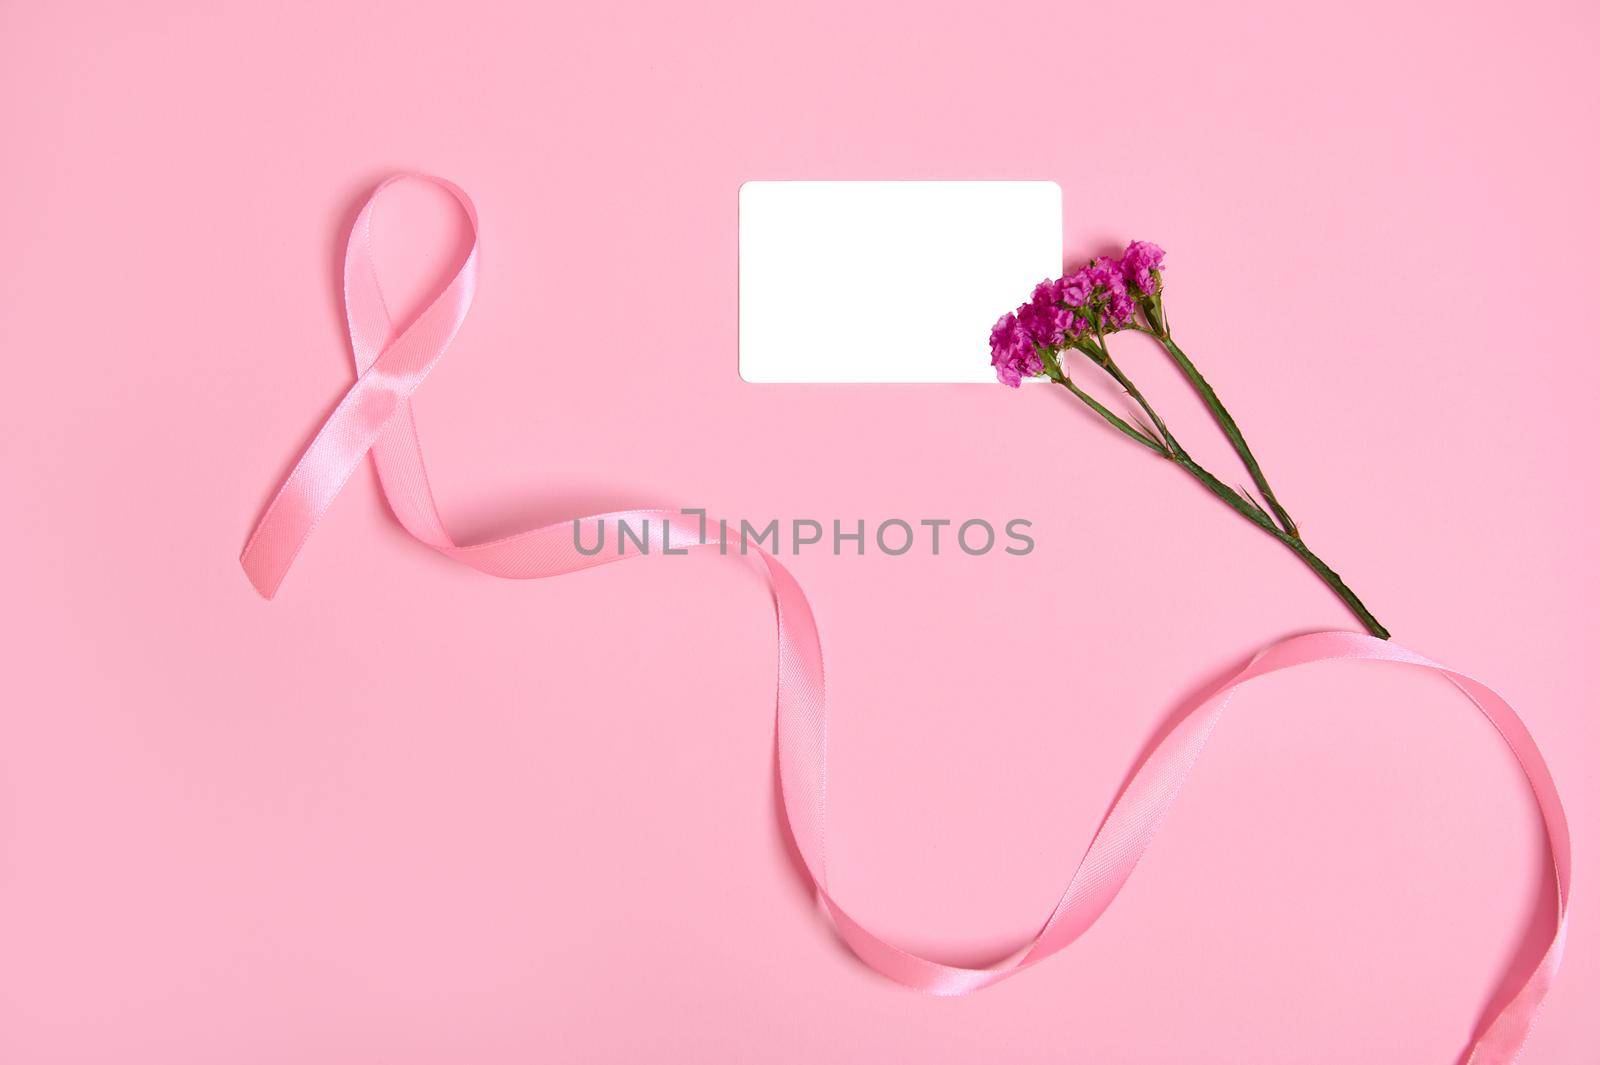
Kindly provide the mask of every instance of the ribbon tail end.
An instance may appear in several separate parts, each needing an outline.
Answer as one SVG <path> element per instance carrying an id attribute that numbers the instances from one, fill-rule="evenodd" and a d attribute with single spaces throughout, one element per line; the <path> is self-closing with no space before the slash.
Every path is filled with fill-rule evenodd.
<path id="1" fill-rule="evenodd" d="M 283 580 L 284 572 L 253 563 L 251 554 L 248 548 L 240 557 L 240 564 L 249 582 L 262 599 L 269 601 L 273 600 Z"/>

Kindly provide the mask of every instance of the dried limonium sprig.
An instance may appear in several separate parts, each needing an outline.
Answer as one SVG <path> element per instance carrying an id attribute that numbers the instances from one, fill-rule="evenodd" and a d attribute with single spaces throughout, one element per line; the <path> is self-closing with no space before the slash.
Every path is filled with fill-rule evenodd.
<path id="1" fill-rule="evenodd" d="M 1163 250 L 1150 242 L 1134 241 L 1120 258 L 1099 257 L 1068 276 L 1039 283 L 1029 302 L 1001 318 L 990 333 L 992 363 L 1001 382 L 1016 388 L 1024 377 L 1046 377 L 1065 388 L 1121 434 L 1182 468 L 1224 503 L 1290 549 L 1342 600 L 1371 634 L 1387 640 L 1389 633 L 1331 568 L 1305 545 L 1299 529 L 1276 496 L 1236 423 L 1205 378 L 1173 339 L 1162 300 Z M 1228 486 L 1193 459 L 1108 350 L 1107 337 L 1122 330 L 1143 333 L 1158 341 L 1204 402 L 1246 468 L 1261 497 Z M 1067 356 L 1076 351 L 1106 374 L 1133 400 L 1147 421 L 1122 418 L 1079 387 L 1071 377 Z"/>

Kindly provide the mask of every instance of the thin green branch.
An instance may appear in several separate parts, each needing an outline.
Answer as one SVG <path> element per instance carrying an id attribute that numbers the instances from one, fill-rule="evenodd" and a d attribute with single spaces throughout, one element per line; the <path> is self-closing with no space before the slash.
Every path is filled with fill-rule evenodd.
<path id="1" fill-rule="evenodd" d="M 1176 463 L 1187 471 L 1206 488 L 1237 512 L 1290 549 L 1313 571 L 1362 623 L 1369 633 L 1381 639 L 1388 639 L 1390 634 L 1359 598 L 1327 564 L 1307 547 L 1298 535 L 1292 535 L 1277 525 L 1266 511 L 1245 499 L 1180 450 L 1173 458 Z"/>
<path id="2" fill-rule="evenodd" d="M 1272 509 L 1271 513 L 1246 494 L 1227 485 L 1193 459 L 1183 448 L 1134 383 L 1111 358 L 1101 339 L 1099 345 L 1084 343 L 1078 347 L 1120 385 L 1135 400 L 1161 434 L 1161 441 L 1133 426 L 1082 390 L 1065 374 L 1054 352 L 1040 349 L 1048 376 L 1064 387 L 1119 432 L 1164 458 L 1171 460 L 1233 510 L 1291 550 L 1328 586 L 1372 635 L 1385 640 L 1390 634 L 1334 570 L 1304 545 L 1297 530 L 1280 508 L 1251 456 L 1245 462 Z M 1250 454 L 1238 435 L 1241 459 Z M 1233 425 L 1231 438 L 1239 433 Z"/>
<path id="3" fill-rule="evenodd" d="M 1109 410 L 1090 395 L 1082 390 L 1066 375 L 1053 378 L 1114 428 L 1136 442 L 1164 457 L 1171 457 L 1164 446 Z"/>
<path id="4" fill-rule="evenodd" d="M 1298 539 L 1300 534 L 1297 526 L 1277 498 L 1235 421 L 1205 378 L 1182 350 L 1171 338 L 1170 333 L 1164 331 L 1154 334 L 1209 409 L 1214 419 L 1243 463 L 1266 503 L 1271 509 L 1283 531 L 1291 537 Z"/>

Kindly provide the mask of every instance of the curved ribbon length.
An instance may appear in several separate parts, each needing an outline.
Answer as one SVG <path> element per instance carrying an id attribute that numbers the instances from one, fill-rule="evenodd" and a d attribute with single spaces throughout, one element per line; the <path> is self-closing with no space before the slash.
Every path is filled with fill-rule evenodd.
<path id="1" fill-rule="evenodd" d="M 452 342 L 470 306 L 476 283 L 478 218 L 466 192 L 443 179 L 401 173 L 379 184 L 353 224 L 344 265 L 344 293 L 357 379 L 312 441 L 262 516 L 240 558 L 248 577 L 262 595 L 271 599 L 310 533 L 370 450 L 392 511 L 410 535 L 445 555 L 486 574 L 507 578 L 539 578 L 568 573 L 663 548 L 724 547 L 719 524 L 668 510 L 639 510 L 579 519 L 590 536 L 596 523 L 624 521 L 647 532 L 642 549 L 583 555 L 567 523 L 541 527 L 484 543 L 459 545 L 446 532 L 429 485 L 409 400 Z M 960 995 L 994 984 L 1053 955 L 1081 935 L 1110 904 L 1141 858 L 1234 694 L 1260 676 L 1338 659 L 1392 662 L 1444 675 L 1495 727 L 1522 767 L 1543 817 L 1555 873 L 1558 920 L 1548 948 L 1526 982 L 1484 1030 L 1469 1059 L 1470 1065 L 1505 1065 L 1517 1059 L 1560 965 L 1566 935 L 1571 876 L 1569 831 L 1553 780 L 1532 736 L 1507 702 L 1485 684 L 1395 644 L 1352 632 L 1324 632 L 1285 639 L 1262 650 L 1249 664 L 1194 704 L 1139 766 L 1100 826 L 1071 880 L 1038 935 L 1007 959 L 987 969 L 947 965 L 900 950 L 856 922 L 828 892 L 826 859 L 827 725 L 821 643 L 808 600 L 791 574 L 777 559 L 760 551 L 742 558 L 762 571 L 771 589 L 777 632 L 776 724 L 782 801 L 797 850 L 841 936 L 862 961 L 890 979 L 936 995 Z M 473 226 L 474 243 L 454 277 L 410 325 L 397 331 L 380 290 L 370 249 L 374 207 L 383 190 L 402 180 L 428 181 L 452 194 Z"/>

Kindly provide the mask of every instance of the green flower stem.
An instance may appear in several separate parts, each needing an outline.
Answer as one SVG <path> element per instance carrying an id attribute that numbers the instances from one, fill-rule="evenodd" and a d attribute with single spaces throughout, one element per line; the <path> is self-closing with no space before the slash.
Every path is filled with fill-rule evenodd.
<path id="1" fill-rule="evenodd" d="M 1209 491 L 1246 519 L 1276 539 L 1299 557 L 1334 593 L 1361 622 L 1368 632 L 1381 639 L 1388 639 L 1390 635 L 1333 569 L 1307 548 L 1296 531 L 1280 527 L 1266 511 L 1217 478 L 1188 455 L 1131 381 L 1101 348 L 1100 353 L 1086 353 L 1124 388 L 1152 420 L 1166 443 L 1158 442 L 1115 414 L 1081 389 L 1063 372 L 1054 356 L 1046 353 L 1046 370 L 1051 379 L 1064 387 L 1119 432 L 1181 467 Z"/>
<path id="2" fill-rule="evenodd" d="M 1362 623 L 1369 633 L 1381 639 L 1389 639 L 1390 633 L 1372 614 L 1360 599 L 1342 580 L 1337 573 L 1307 547 L 1298 535 L 1292 535 L 1277 526 L 1261 508 L 1251 503 L 1196 463 L 1185 453 L 1180 450 L 1170 457 L 1210 491 L 1251 522 L 1261 528 L 1287 547 L 1307 565 Z"/>
<path id="3" fill-rule="evenodd" d="M 1165 457 L 1169 455 L 1168 448 L 1122 419 L 1077 386 L 1061 367 L 1058 354 L 1042 347 L 1039 352 L 1048 377 L 1068 390 L 1114 428 L 1143 446 Z"/>
<path id="4" fill-rule="evenodd" d="M 1138 405 L 1151 420 L 1165 442 L 1169 451 L 1178 452 L 1182 450 L 1164 422 L 1156 413 L 1140 391 L 1112 359 L 1102 340 L 1097 355 L 1091 355 L 1099 364 Z"/>
<path id="5" fill-rule="evenodd" d="M 1165 447 L 1112 412 L 1088 394 L 1079 389 L 1070 379 L 1063 376 L 1056 380 L 1099 415 L 1113 427 L 1138 443 L 1164 457 L 1170 457 L 1170 453 Z"/>
<path id="6" fill-rule="evenodd" d="M 1151 324 L 1159 329 L 1155 336 L 1203 400 L 1244 465 L 1282 529 L 1289 537 L 1299 540 L 1299 530 L 1279 501 L 1267 481 L 1257 461 L 1234 420 L 1208 382 L 1182 350 L 1171 338 L 1169 332 L 1159 324 L 1161 319 L 1155 318 Z"/>

